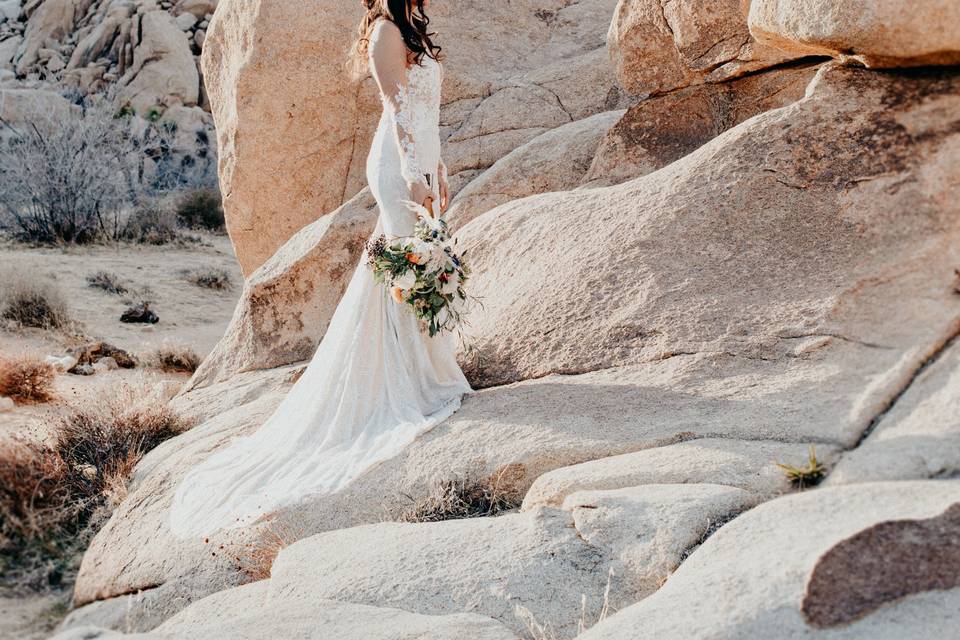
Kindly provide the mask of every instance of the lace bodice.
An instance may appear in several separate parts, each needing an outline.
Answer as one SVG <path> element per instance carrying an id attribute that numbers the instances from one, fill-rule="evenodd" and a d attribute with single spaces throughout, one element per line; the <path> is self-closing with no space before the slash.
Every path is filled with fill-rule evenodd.
<path id="1" fill-rule="evenodd" d="M 442 79 L 442 65 L 432 58 L 424 56 L 419 64 L 407 65 L 407 49 L 396 26 L 386 21 L 380 21 L 372 30 L 369 54 L 370 69 L 379 87 L 384 110 L 380 126 L 389 128 L 395 140 L 400 160 L 399 170 L 407 185 L 419 183 L 429 186 L 424 174 L 431 174 L 430 186 L 436 186 L 436 172 L 440 156 L 439 123 L 440 95 Z"/>

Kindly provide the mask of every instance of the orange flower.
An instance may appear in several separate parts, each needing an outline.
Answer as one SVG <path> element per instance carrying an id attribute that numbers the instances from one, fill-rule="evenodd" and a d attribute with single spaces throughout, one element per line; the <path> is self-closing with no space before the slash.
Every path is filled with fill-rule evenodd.
<path id="1" fill-rule="evenodd" d="M 419 265 L 420 264 L 420 260 L 418 255 L 412 252 L 405 255 L 408 262 Z"/>
<path id="2" fill-rule="evenodd" d="M 404 294 L 403 290 L 399 287 L 392 287 L 391 292 L 394 299 L 397 303 L 402 303 L 404 300 Z"/>

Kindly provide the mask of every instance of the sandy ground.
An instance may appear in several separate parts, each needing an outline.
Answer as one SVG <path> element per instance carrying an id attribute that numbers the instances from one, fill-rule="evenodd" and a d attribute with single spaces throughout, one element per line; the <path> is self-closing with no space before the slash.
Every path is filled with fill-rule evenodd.
<path id="1" fill-rule="evenodd" d="M 0 242 L 0 288 L 10 278 L 36 279 L 52 283 L 62 293 L 75 326 L 70 331 L 58 332 L 32 329 L 0 328 L 0 355 L 31 354 L 40 356 L 65 354 L 67 348 L 93 340 L 103 340 L 140 357 L 161 346 L 192 349 L 201 359 L 213 348 L 227 326 L 242 289 L 242 277 L 227 236 L 203 236 L 203 244 L 169 247 L 126 245 L 60 249 L 34 248 Z M 61 374 L 56 378 L 54 402 L 41 405 L 21 405 L 0 414 L 0 445 L 8 438 L 45 438 L 48 434 L 45 428 L 50 414 L 100 394 L 107 393 L 119 383 L 177 386 L 188 380 L 186 374 L 168 374 L 145 366 L 132 370 L 121 369 L 84 376 Z M 32 640 L 46 638 L 66 613 L 69 594 L 12 595 L 0 591 L 0 638 Z M 223 291 L 201 288 L 185 279 L 186 271 L 215 268 L 228 271 L 232 286 Z M 146 299 L 160 319 L 156 325 L 123 324 L 118 319 L 132 301 Z M 124 297 L 87 286 L 87 275 L 103 270 L 115 275 L 132 291 Z"/>
<path id="2" fill-rule="evenodd" d="M 63 594 L 41 594 L 26 596 L 13 596 L 7 593 L 0 592 L 0 638 L 7 640 L 43 640 L 51 635 L 67 611 L 69 599 Z"/>
<path id="3" fill-rule="evenodd" d="M 0 355 L 31 354 L 40 356 L 64 354 L 68 348 L 87 341 L 104 340 L 135 355 L 143 356 L 160 347 L 189 348 L 202 358 L 213 348 L 227 326 L 242 288 L 243 279 L 228 238 L 223 235 L 204 235 L 202 243 L 179 246 L 122 245 L 65 248 L 33 248 L 11 243 L 0 244 L 0 288 L 6 279 L 21 278 L 52 283 L 65 299 L 74 328 L 66 332 L 8 328 L 0 330 Z M 57 379 L 56 390 L 59 401 L 52 405 L 24 406 L 0 414 L 0 440 L 13 434 L 28 435 L 42 431 L 43 416 L 64 401 L 78 401 L 107 389 L 119 379 L 134 383 L 172 381 L 183 382 L 186 376 L 141 369 L 121 370 L 89 376 L 62 375 Z M 231 285 L 227 290 L 213 290 L 200 287 L 188 281 L 186 272 L 221 268 L 229 274 Z M 158 324 L 149 325 L 120 323 L 120 316 L 130 303 L 145 298 L 159 318 Z M 131 291 L 123 296 L 90 287 L 86 278 L 99 270 L 113 274 Z"/>

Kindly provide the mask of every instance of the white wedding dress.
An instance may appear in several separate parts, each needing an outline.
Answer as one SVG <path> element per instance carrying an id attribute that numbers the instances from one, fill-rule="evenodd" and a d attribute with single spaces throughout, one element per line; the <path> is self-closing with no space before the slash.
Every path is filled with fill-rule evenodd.
<path id="1" fill-rule="evenodd" d="M 385 286 L 375 283 L 364 253 L 310 365 L 266 423 L 251 436 L 238 439 L 189 471 L 176 490 L 170 513 L 170 530 L 178 537 L 210 535 L 216 531 L 249 525 L 266 514 L 309 497 L 338 491 L 373 466 L 396 455 L 422 433 L 453 414 L 470 388 L 454 357 L 454 343 L 449 333 L 430 338 L 422 332 L 409 306 L 392 301 Z M 410 197 L 408 183 L 430 173 L 433 193 L 438 196 L 436 172 L 440 159 L 439 116 L 442 67 L 427 55 L 419 66 L 375 69 L 384 108 L 367 160 L 367 179 L 380 211 L 377 233 L 402 237 L 412 233 L 416 215 L 403 203 Z"/>

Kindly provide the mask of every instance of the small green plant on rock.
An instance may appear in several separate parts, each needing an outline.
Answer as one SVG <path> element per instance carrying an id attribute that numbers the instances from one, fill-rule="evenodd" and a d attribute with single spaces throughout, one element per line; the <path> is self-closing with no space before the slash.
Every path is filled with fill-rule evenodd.
<path id="1" fill-rule="evenodd" d="M 826 473 L 826 468 L 817 458 L 814 445 L 810 445 L 807 465 L 803 467 L 799 467 L 784 463 L 777 463 L 793 486 L 800 489 L 815 486 L 821 482 L 825 477 Z"/>

